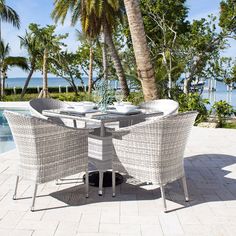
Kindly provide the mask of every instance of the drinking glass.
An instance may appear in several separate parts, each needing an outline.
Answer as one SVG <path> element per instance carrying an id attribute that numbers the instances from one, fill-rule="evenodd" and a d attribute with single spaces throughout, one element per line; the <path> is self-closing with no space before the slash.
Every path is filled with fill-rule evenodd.
<path id="1" fill-rule="evenodd" d="M 120 90 L 116 90 L 115 94 L 115 98 L 118 103 L 121 103 L 123 101 L 124 97 L 123 91 L 119 89 Z"/>

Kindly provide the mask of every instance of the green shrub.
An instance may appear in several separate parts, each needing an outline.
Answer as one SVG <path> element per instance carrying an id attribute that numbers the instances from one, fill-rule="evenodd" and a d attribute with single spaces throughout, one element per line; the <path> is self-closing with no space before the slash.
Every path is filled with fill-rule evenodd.
<path id="1" fill-rule="evenodd" d="M 74 92 L 69 92 L 67 93 L 50 93 L 50 97 L 56 99 L 58 99 L 64 101 L 84 101 L 84 100 L 88 101 L 92 101 L 92 96 L 84 92 L 79 92 L 77 96 L 76 96 Z M 15 94 L 17 95 L 5 95 L 3 99 L 3 101 L 20 101 L 20 94 Z M 38 97 L 38 94 L 34 94 L 34 93 L 32 94 L 26 94 L 23 99 L 23 101 L 28 101 L 30 100 Z"/>
<path id="2" fill-rule="evenodd" d="M 144 100 L 143 93 L 141 92 L 131 92 L 128 97 L 127 100 L 128 101 L 133 103 L 131 104 L 138 105 L 143 102 L 144 102 Z"/>
<path id="3" fill-rule="evenodd" d="M 179 103 L 179 110 L 180 112 L 193 111 L 198 111 L 199 114 L 198 115 L 196 119 L 195 124 L 197 124 L 201 122 L 206 121 L 209 115 L 206 105 L 210 103 L 209 102 L 208 99 L 203 99 L 198 93 L 194 93 L 186 94 L 182 93 L 178 95 L 177 99 Z"/>
<path id="4" fill-rule="evenodd" d="M 220 101 L 214 103 L 211 110 L 211 113 L 215 113 L 217 118 L 218 124 L 219 122 L 219 127 L 223 127 L 223 126 L 225 123 L 226 118 L 231 116 L 234 112 L 233 107 L 225 101 L 220 100 Z"/>

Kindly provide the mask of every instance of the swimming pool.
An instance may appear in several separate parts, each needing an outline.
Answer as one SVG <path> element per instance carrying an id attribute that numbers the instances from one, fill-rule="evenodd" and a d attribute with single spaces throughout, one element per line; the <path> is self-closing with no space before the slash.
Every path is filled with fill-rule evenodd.
<path id="1" fill-rule="evenodd" d="M 11 131 L 8 124 L 6 119 L 3 114 L 4 110 L 9 110 L 22 113 L 28 113 L 30 112 L 26 110 L 22 110 L 10 108 L 11 109 L 3 108 L 5 109 L 0 108 L 0 154 L 11 150 L 15 148 L 15 146 L 11 132 Z"/>

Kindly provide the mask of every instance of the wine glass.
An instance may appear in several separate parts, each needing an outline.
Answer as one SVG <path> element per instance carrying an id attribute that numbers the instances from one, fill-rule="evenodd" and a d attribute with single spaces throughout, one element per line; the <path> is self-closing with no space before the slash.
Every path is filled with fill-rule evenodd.
<path id="1" fill-rule="evenodd" d="M 122 102 L 124 98 L 124 95 L 122 90 L 118 89 L 119 90 L 116 90 L 115 94 L 115 98 L 118 103 L 118 104 Z"/>

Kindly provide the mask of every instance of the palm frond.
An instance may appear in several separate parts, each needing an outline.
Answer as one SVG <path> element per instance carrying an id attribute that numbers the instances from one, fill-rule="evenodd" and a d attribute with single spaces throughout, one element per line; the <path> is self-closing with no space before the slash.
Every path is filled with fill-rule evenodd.
<path id="1" fill-rule="evenodd" d="M 4 67 L 7 68 L 8 66 L 13 67 L 15 66 L 20 68 L 24 70 L 28 70 L 29 68 L 27 61 L 28 60 L 24 57 L 10 57 L 12 56 L 5 58 L 4 62 L 3 65 L 4 63 L 3 69 Z"/>
<path id="2" fill-rule="evenodd" d="M 4 4 L 6 3 L 2 1 L 0 3 L 0 14 L 1 20 L 5 21 L 6 22 L 10 23 L 15 27 L 20 28 L 20 20 L 19 16 L 15 10 L 10 7 Z"/>

